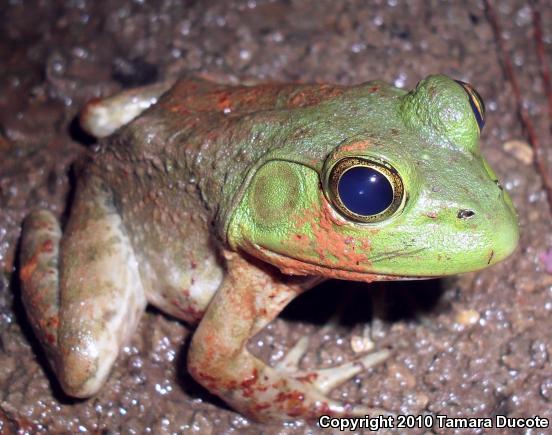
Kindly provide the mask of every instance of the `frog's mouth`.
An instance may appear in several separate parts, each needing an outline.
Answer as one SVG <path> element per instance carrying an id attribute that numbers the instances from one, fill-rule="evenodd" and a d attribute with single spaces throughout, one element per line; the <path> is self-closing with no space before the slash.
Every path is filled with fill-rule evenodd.
<path id="1" fill-rule="evenodd" d="M 273 252 L 256 244 L 252 244 L 246 247 L 246 251 L 250 254 L 276 267 L 283 273 L 289 275 L 318 276 L 330 279 L 337 279 L 366 282 L 404 280 L 418 280 L 439 278 L 444 275 L 437 275 L 433 276 L 427 275 L 402 275 L 380 274 L 343 269 L 316 264 L 307 262 Z M 404 255 L 404 250 L 400 254 L 397 252 L 385 253 L 370 260 L 375 261 L 380 261 L 386 259 L 393 258 L 393 256 Z M 408 255 L 418 254 L 424 249 L 420 249 L 415 252 L 409 252 Z"/>

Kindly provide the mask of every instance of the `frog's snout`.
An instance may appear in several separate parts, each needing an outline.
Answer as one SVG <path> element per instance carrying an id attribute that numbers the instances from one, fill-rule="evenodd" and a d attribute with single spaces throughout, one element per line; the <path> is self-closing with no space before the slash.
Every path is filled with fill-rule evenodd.
<path id="1" fill-rule="evenodd" d="M 479 270 L 504 260 L 513 253 L 517 246 L 519 238 L 519 231 L 516 213 L 508 194 L 495 183 L 478 184 L 477 189 L 461 188 L 452 188 L 450 194 L 423 198 L 417 205 L 421 207 L 423 219 L 417 223 L 418 236 L 411 241 L 410 247 L 424 247 L 423 255 L 417 267 L 419 275 L 447 275 Z"/>
<path id="2" fill-rule="evenodd" d="M 492 221 L 489 223 L 492 236 L 493 254 L 497 258 L 492 258 L 489 260 L 489 264 L 493 264 L 506 258 L 512 254 L 518 245 L 519 239 L 519 227 L 517 217 L 514 210 L 507 205 L 508 213 L 495 228 Z"/>
<path id="3" fill-rule="evenodd" d="M 482 260 L 486 259 L 486 265 L 494 264 L 506 258 L 511 255 L 517 246 L 519 238 L 519 229 L 516 215 L 510 200 L 506 193 L 502 193 L 501 197 L 494 208 L 489 208 L 478 210 L 477 207 L 466 207 L 458 208 L 456 214 L 457 223 L 468 231 L 472 231 L 474 236 L 473 240 L 479 239 L 480 243 L 468 244 L 467 251 L 474 250 L 473 254 L 482 256 Z"/>

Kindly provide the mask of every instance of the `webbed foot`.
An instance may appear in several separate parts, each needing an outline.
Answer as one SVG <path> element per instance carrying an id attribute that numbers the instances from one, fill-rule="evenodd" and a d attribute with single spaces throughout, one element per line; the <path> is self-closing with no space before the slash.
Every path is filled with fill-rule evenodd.
<path id="1" fill-rule="evenodd" d="M 390 356 L 390 351 L 386 349 L 360 356 L 349 362 L 344 363 L 338 366 L 320 369 L 303 370 L 299 368 L 300 361 L 307 351 L 309 344 L 309 337 L 302 337 L 279 363 L 275 367 L 277 370 L 288 373 L 296 379 L 303 380 L 307 380 L 319 391 L 324 394 L 328 394 L 332 390 L 351 379 L 356 375 L 386 360 Z"/>

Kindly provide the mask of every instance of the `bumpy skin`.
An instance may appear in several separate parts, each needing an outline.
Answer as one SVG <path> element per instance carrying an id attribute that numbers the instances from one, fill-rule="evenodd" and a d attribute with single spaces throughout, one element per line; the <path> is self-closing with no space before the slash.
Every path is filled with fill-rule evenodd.
<path id="1" fill-rule="evenodd" d="M 260 420 L 294 417 L 314 418 L 323 413 L 337 415 L 364 414 L 367 408 L 329 400 L 325 394 L 368 364 L 367 358 L 356 362 L 353 371 L 303 372 L 270 367 L 247 352 L 246 341 L 271 321 L 296 295 L 329 277 L 365 281 L 440 276 L 485 268 L 507 257 L 517 245 L 518 231 L 513 205 L 479 152 L 479 130 L 463 87 L 444 76 L 430 76 L 409 93 L 377 81 L 356 86 L 273 84 L 233 87 L 198 79 L 181 79 L 165 93 L 168 84 L 131 91 L 87 107 L 82 123 L 94 134 L 105 136 L 128 120 L 127 108 L 134 114 L 150 107 L 110 136 L 79 165 L 80 175 L 69 222 L 63 233 L 51 214 L 42 210 L 31 214 L 24 224 L 22 250 L 23 301 L 33 325 L 67 394 L 89 397 L 102 386 L 121 346 L 129 339 L 147 302 L 189 323 L 200 323 L 192 340 L 187 367 L 196 380 L 244 414 Z M 406 194 L 398 212 L 383 222 L 362 225 L 349 220 L 338 212 L 329 198 L 329 171 L 334 163 L 348 155 L 388 162 L 400 174 Z M 469 219 L 459 213 L 462 209 L 471 211 Z"/>

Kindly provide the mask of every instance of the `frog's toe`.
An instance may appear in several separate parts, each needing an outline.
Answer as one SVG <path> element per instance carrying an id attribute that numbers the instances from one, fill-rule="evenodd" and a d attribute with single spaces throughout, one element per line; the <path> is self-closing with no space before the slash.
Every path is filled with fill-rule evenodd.
<path id="1" fill-rule="evenodd" d="M 320 394 L 323 398 L 328 413 L 333 415 L 362 417 L 368 415 L 372 416 L 383 415 L 392 415 L 388 411 L 359 404 L 345 403 L 328 398 L 329 393 L 335 388 L 346 382 L 361 372 L 386 360 L 390 356 L 390 351 L 386 349 L 361 356 L 349 362 L 337 366 L 322 369 L 302 370 L 298 369 L 299 362 L 307 350 L 309 341 L 308 337 L 302 337 L 276 368 L 285 372 L 297 380 L 308 385 L 307 394 L 311 400 L 319 400 Z"/>
<path id="2" fill-rule="evenodd" d="M 384 361 L 389 357 L 390 351 L 386 349 L 361 356 L 349 362 L 333 367 L 320 369 L 306 370 L 299 370 L 299 364 L 301 359 L 307 350 L 309 341 L 308 337 L 302 337 L 279 363 L 275 367 L 276 369 L 290 374 L 296 379 L 309 382 L 319 391 L 324 394 L 328 394 L 333 389 L 346 382 L 359 373 Z"/>
<path id="3" fill-rule="evenodd" d="M 342 384 L 361 372 L 369 368 L 382 362 L 388 358 L 390 354 L 389 350 L 382 350 L 380 351 L 368 354 L 351 361 L 338 366 L 328 368 L 298 372 L 295 377 L 300 378 L 312 379 L 312 384 L 320 391 L 325 394 L 329 393 L 333 389 Z"/>
<path id="4" fill-rule="evenodd" d="M 299 339 L 289 352 L 288 352 L 283 359 L 276 364 L 275 368 L 282 371 L 287 372 L 293 373 L 298 371 L 300 361 L 306 352 L 308 348 L 309 342 L 309 337 L 305 336 Z"/>

